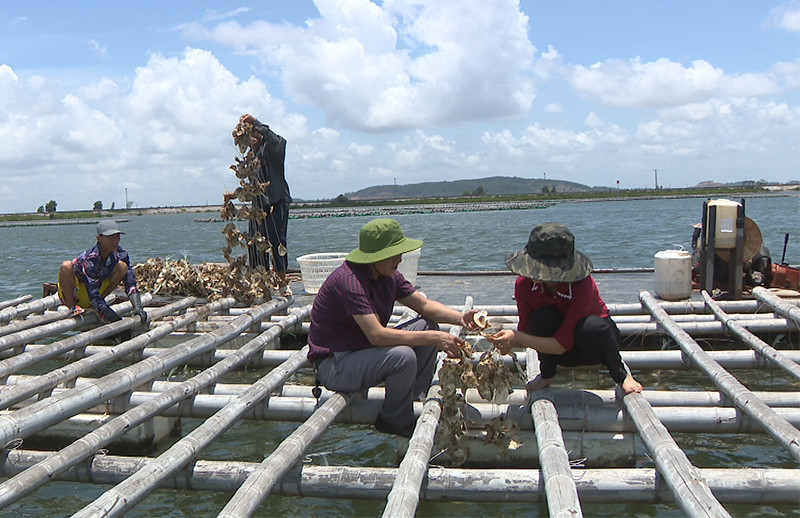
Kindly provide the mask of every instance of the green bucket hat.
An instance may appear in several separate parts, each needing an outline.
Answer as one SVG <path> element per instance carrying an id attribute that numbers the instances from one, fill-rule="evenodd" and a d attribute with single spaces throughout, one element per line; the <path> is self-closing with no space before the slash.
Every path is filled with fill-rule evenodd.
<path id="1" fill-rule="evenodd" d="M 528 243 L 524 249 L 506 257 L 506 264 L 510 270 L 519 275 L 541 282 L 576 282 L 589 276 L 592 270 L 592 264 L 589 258 L 575 249 L 573 235 L 566 226 L 556 223 L 545 223 L 536 226 L 532 229 Z"/>
<path id="2" fill-rule="evenodd" d="M 422 240 L 406 238 L 400 226 L 395 220 L 388 218 L 381 218 L 370 221 L 362 227 L 359 237 L 359 247 L 348 254 L 346 260 L 354 263 L 365 264 L 373 263 L 421 248 L 423 244 Z"/>

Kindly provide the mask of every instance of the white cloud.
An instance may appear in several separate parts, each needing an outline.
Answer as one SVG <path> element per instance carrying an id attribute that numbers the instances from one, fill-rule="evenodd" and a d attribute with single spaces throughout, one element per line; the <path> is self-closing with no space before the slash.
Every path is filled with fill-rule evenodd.
<path id="1" fill-rule="evenodd" d="M 566 70 L 568 80 L 579 94 L 591 99 L 595 99 L 609 106 L 628 107 L 657 107 L 676 106 L 704 101 L 716 96 L 759 96 L 779 93 L 781 88 L 775 79 L 783 70 L 777 69 L 770 74 L 752 73 L 727 76 L 724 71 L 703 60 L 696 60 L 688 67 L 664 58 L 651 62 L 644 63 L 638 58 L 626 61 L 617 59 L 609 60 L 587 67 L 576 65 Z"/>
<path id="2" fill-rule="evenodd" d="M 561 104 L 557 103 L 549 103 L 544 107 L 544 111 L 547 113 L 555 114 L 564 112 L 563 111 L 563 107 Z"/>
<path id="3" fill-rule="evenodd" d="M 51 182 L 54 192 L 43 196 L 56 197 L 55 185 L 75 186 L 61 191 L 61 197 L 70 196 L 70 201 L 62 200 L 61 208 L 87 208 L 99 197 L 118 197 L 126 185 L 131 190 L 146 189 L 151 192 L 130 193 L 142 201 L 152 196 L 152 205 L 197 203 L 197 194 L 206 191 L 204 199 L 215 199 L 210 193 L 223 191 L 223 184 L 233 185 L 236 179 L 225 175 L 235 153 L 230 133 L 241 113 L 255 113 L 282 134 L 291 137 L 307 133 L 303 115 L 288 113 L 283 103 L 272 98 L 260 80 L 239 81 L 208 51 L 187 48 L 181 56 L 168 58 L 158 54 L 152 55 L 145 66 L 138 68 L 129 90 L 124 90 L 112 80 L 104 79 L 75 93 L 62 93 L 58 84 L 39 78 L 23 81 L 7 66 L 0 66 L 0 111 L 14 114 L 0 120 L 0 167 L 7 182 L 19 171 L 18 181 L 24 183 L 31 177 L 48 178 L 58 173 L 60 182 Z M 163 189 L 163 196 L 152 190 L 153 185 Z M 10 201 L 0 198 L 0 204 L 5 205 Z"/>
<path id="4" fill-rule="evenodd" d="M 771 10 L 768 19 L 769 24 L 774 27 L 791 32 L 800 32 L 800 1 L 793 0 L 782 5 L 776 7 Z"/>
<path id="5" fill-rule="evenodd" d="M 382 7 L 366 0 L 317 0 L 320 18 L 308 20 L 305 28 L 256 22 L 244 26 L 226 22 L 204 32 L 207 37 L 245 53 L 254 53 L 266 64 L 279 65 L 285 89 L 297 100 L 325 110 L 329 124 L 360 130 L 396 130 L 421 126 L 525 114 L 533 104 L 534 90 L 529 74 L 532 69 L 535 50 L 527 36 L 528 20 L 514 0 L 487 2 L 476 0 L 456 2 L 396 0 L 385 2 Z M 193 35 L 203 34 L 203 29 L 193 28 Z"/>
<path id="6" fill-rule="evenodd" d="M 91 38 L 88 42 L 89 47 L 101 57 L 108 57 L 108 49 L 104 46 L 98 41 Z"/>
<path id="7" fill-rule="evenodd" d="M 140 66 L 69 88 L 49 74 L 0 64 L 0 212 L 31 210 L 53 198 L 62 210 L 89 208 L 96 200 L 121 205 L 125 186 L 139 206 L 216 203 L 237 181 L 228 168 L 235 156 L 230 133 L 241 113 L 252 113 L 287 139 L 287 171 L 295 198 L 324 199 L 379 183 L 406 183 L 499 175 L 558 178 L 596 185 L 649 186 L 654 168 L 674 186 L 694 185 L 701 179 L 796 179 L 798 171 L 800 60 L 768 62 L 761 68 L 731 75 L 710 58 L 684 63 L 675 58 L 625 59 L 611 55 L 591 66 L 578 64 L 580 57 L 552 46 L 537 55 L 532 30 L 517 0 L 387 0 L 377 4 L 366 0 L 317 0 L 319 14 L 300 23 L 270 23 L 249 10 L 246 24 L 237 21 L 241 11 L 207 11 L 200 22 L 180 25 L 175 33 L 192 40 L 194 48 L 167 48 L 142 57 Z M 782 13 L 799 4 L 785 3 Z"/>

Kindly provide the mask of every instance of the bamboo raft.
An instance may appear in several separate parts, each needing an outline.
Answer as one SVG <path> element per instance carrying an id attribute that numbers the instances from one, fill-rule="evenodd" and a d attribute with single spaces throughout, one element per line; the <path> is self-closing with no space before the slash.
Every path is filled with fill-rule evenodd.
<path id="1" fill-rule="evenodd" d="M 542 389 L 529 399 L 521 384 L 503 405 L 486 402 L 471 388 L 466 396 L 472 424 L 467 440 L 474 459 L 464 467 L 448 467 L 447 452 L 441 452 L 435 436 L 442 410 L 437 380 L 417 405 L 418 424 L 410 441 L 398 439 L 398 467 L 309 464 L 317 441 L 333 426 L 369 425 L 374 421 L 384 396 L 380 386 L 358 395 L 323 391 L 317 399 L 313 394 L 313 375 L 301 339 L 294 350 L 280 345 L 307 332 L 311 305 L 281 298 L 243 309 L 231 298 L 210 302 L 187 297 L 155 301 L 143 296 L 151 324 L 144 330 L 126 300 L 112 306 L 124 319 L 103 326 L 91 312 L 71 317 L 54 296 L 34 300 L 31 296 L 0 302 L 0 435 L 2 439 L 0 509 L 8 508 L 56 479 L 106 487 L 103 493 L 73 516 L 117 516 L 132 510 L 157 489 L 230 493 L 220 517 L 256 516 L 269 495 L 383 500 L 383 517 L 414 517 L 421 501 L 502 502 L 545 506 L 550 516 L 583 516 L 582 505 L 597 502 L 672 502 L 688 516 L 730 516 L 724 505 L 747 503 L 800 505 L 800 476 L 796 468 L 696 467 L 675 440 L 674 434 L 737 434 L 764 437 L 796 463 L 800 461 L 800 402 L 799 297 L 783 298 L 757 287 L 748 301 L 714 301 L 705 293 L 702 299 L 665 303 L 642 290 L 637 303 L 608 305 L 625 339 L 624 360 L 638 378 L 666 370 L 687 372 L 687 385 L 706 389 L 655 390 L 625 396 L 617 390 L 593 388 L 603 376 L 581 368 L 586 387 Z M 244 419 L 299 424 L 261 461 L 203 459 L 205 450 Z M 503 453 L 483 442 L 482 424 L 500 415 L 519 423 L 521 449 Z M 749 390 L 732 372 L 754 373 L 760 378 L 780 376 L 791 390 Z M 480 305 L 467 295 L 462 306 L 487 310 L 491 316 L 515 326 L 516 308 L 512 305 Z M 539 364 L 533 350 L 515 355 L 531 380 Z M 632 350 L 654 335 L 662 346 Z M 200 423 L 191 430 L 180 429 L 184 420 Z M 443 329 L 460 336 L 465 330 L 452 325 Z M 403 319 L 403 310 L 397 307 L 391 321 Z M 637 453 L 634 438 L 644 445 Z"/>

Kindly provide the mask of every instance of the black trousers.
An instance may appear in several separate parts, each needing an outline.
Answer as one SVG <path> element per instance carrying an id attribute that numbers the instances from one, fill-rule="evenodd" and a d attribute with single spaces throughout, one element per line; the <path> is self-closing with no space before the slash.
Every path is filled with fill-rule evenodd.
<path id="1" fill-rule="evenodd" d="M 538 352 L 542 378 L 551 378 L 555 376 L 558 365 L 569 367 L 596 365 L 603 365 L 607 367 L 613 380 L 619 385 L 626 378 L 627 372 L 619 352 L 621 333 L 612 319 L 591 315 L 581 320 L 576 327 L 574 348 L 560 355 Z M 544 337 L 552 337 L 560 327 L 564 318 L 558 307 L 547 305 L 536 310 L 530 315 L 528 330 L 529 334 Z"/>

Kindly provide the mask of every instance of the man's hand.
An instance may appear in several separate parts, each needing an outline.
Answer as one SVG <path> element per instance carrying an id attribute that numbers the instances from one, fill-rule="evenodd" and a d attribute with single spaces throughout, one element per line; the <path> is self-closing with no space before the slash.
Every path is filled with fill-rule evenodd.
<path id="1" fill-rule="evenodd" d="M 471 309 L 462 314 L 461 322 L 462 326 L 467 328 L 468 330 L 473 331 L 480 329 L 474 319 L 476 312 L 477 314 L 479 310 Z"/>
<path id="2" fill-rule="evenodd" d="M 465 345 L 465 341 L 461 338 L 442 331 L 435 331 L 437 340 L 436 347 L 440 350 L 446 352 L 451 357 L 460 357 L 460 352 Z"/>

